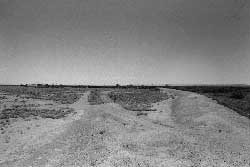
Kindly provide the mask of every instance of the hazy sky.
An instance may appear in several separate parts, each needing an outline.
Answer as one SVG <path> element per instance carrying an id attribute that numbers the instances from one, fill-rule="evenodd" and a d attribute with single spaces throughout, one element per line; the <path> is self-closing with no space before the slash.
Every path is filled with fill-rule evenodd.
<path id="1" fill-rule="evenodd" d="M 250 0 L 245 0 L 0 0 L 0 82 L 8 84 L 31 83 L 92 84 L 112 84 L 116 83 L 125 84 L 157 84 L 161 83 L 178 84 L 207 84 L 250 83 Z"/>

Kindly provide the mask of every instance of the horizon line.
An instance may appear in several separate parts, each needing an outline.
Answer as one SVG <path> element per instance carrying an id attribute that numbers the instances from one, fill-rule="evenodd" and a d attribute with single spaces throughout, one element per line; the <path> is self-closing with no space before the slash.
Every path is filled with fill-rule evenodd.
<path id="1" fill-rule="evenodd" d="M 215 84 L 217 83 L 209 84 L 119 84 L 120 83 L 114 84 L 64 84 L 58 83 L 60 84 L 56 83 L 58 84 L 51 83 L 53 84 L 48 84 L 48 85 L 52 85 L 59 86 L 57 85 L 68 86 L 116 86 L 117 84 L 120 86 L 130 86 L 128 85 L 137 86 L 250 86 L 250 84 L 243 84 L 239 83 L 235 84 Z M 30 85 L 28 86 L 35 85 L 47 85 L 45 82 L 45 84 L 37 83 L 33 83 L 17 84 L 5 84 L 1 83 L 0 86 L 13 86 Z"/>

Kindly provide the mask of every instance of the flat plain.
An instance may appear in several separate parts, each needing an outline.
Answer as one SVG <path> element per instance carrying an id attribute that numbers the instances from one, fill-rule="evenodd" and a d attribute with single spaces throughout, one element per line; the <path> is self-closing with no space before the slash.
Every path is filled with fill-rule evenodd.
<path id="1" fill-rule="evenodd" d="M 157 166 L 162 167 L 237 167 L 250 166 L 250 120 L 246 117 L 227 107 L 220 104 L 216 99 L 192 92 L 163 88 L 145 88 L 141 89 L 131 88 L 73 88 L 69 87 L 61 88 L 43 88 L 12 86 L 0 86 L 0 129 L 0 166 L 7 167 L 71 167 L 85 166 L 112 167 L 153 167 Z M 233 98 L 238 98 L 236 94 L 232 94 Z"/>

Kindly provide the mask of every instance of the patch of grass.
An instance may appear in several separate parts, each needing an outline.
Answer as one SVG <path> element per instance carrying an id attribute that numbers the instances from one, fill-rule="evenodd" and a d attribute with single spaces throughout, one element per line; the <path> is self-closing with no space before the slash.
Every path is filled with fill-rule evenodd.
<path id="1" fill-rule="evenodd" d="M 237 99 L 244 99 L 244 94 L 243 93 L 239 91 L 234 91 L 236 92 L 232 92 L 230 96 L 230 98 Z"/>
<path id="2" fill-rule="evenodd" d="M 121 89 L 121 90 L 109 92 L 109 96 L 114 102 L 119 104 L 124 108 L 128 110 L 137 111 L 155 111 L 155 109 L 152 109 L 152 104 L 158 102 L 168 99 L 170 96 L 166 93 L 164 93 L 157 89 Z"/>
<path id="3" fill-rule="evenodd" d="M 65 104 L 71 104 L 77 101 L 82 95 L 86 90 L 85 88 L 69 88 L 71 87 L 63 88 L 44 88 L 32 87 L 12 86 L 0 86 L 0 91 L 5 92 L 12 95 L 18 95 L 16 96 L 26 95 L 27 97 L 35 99 L 39 99 L 52 100 L 58 103 Z"/>
<path id="4" fill-rule="evenodd" d="M 104 104 L 104 102 L 101 97 L 101 93 L 100 90 L 92 90 L 89 95 L 88 97 L 88 101 L 90 105 L 93 105 Z"/>
<path id="5" fill-rule="evenodd" d="M 25 119 L 31 117 L 37 117 L 48 118 L 57 119 L 62 118 L 68 115 L 69 114 L 74 112 L 74 109 L 70 108 L 62 108 L 55 110 L 57 109 L 40 109 L 22 108 L 13 108 L 9 109 L 4 109 L 0 114 L 0 120 L 4 120 L 9 121 L 10 118 L 21 118 Z"/>

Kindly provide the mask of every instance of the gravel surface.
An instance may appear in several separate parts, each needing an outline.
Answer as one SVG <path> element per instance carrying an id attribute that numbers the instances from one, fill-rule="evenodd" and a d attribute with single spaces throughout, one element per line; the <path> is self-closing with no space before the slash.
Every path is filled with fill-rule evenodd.
<path id="1" fill-rule="evenodd" d="M 126 110 L 119 105 L 114 103 L 109 103 L 97 105 L 89 105 L 86 95 L 77 102 L 71 106 L 79 111 L 77 116 L 66 124 L 62 132 L 55 134 L 54 139 L 30 150 L 29 155 L 23 158 L 17 158 L 11 161 L 1 163 L 0 166 L 33 167 L 83 167 L 87 166 L 110 167 L 171 167 L 236 167 L 250 166 L 250 121 L 233 111 L 218 104 L 214 101 L 203 96 L 197 94 L 186 92 L 166 89 L 167 92 L 175 95 L 175 99 L 170 99 L 153 104 L 157 111 L 147 111 L 147 115 L 137 115 L 132 111 Z"/>

